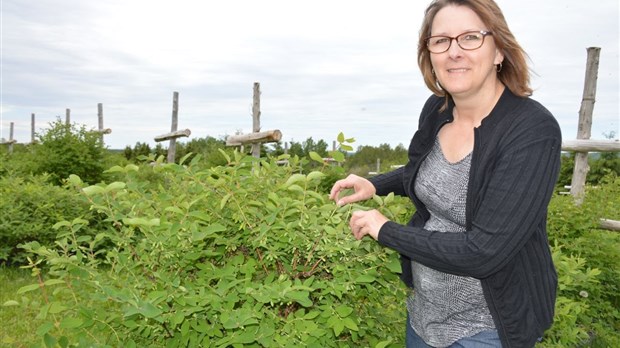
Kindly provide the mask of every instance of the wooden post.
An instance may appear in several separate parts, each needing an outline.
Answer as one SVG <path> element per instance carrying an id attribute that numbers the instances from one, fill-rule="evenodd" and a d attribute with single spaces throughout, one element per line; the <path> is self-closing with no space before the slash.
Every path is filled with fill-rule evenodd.
<path id="1" fill-rule="evenodd" d="M 31 144 L 33 144 L 36 142 L 35 135 L 35 113 L 32 113 L 31 116 Z"/>
<path id="2" fill-rule="evenodd" d="M 103 108 L 102 103 L 98 103 L 97 105 L 98 111 L 98 129 L 100 133 L 100 142 L 103 146 L 104 142 L 103 123 Z"/>
<path id="3" fill-rule="evenodd" d="M 68 108 L 66 109 L 66 113 L 65 122 L 66 126 L 70 126 L 70 109 Z"/>
<path id="4" fill-rule="evenodd" d="M 252 108 L 253 128 L 252 132 L 256 133 L 260 132 L 260 118 L 261 114 L 260 107 L 260 86 L 259 82 L 255 82 L 253 86 L 253 104 Z M 260 158 L 261 143 L 252 143 L 252 155 L 256 158 Z"/>
<path id="5" fill-rule="evenodd" d="M 579 113 L 579 122 L 577 139 L 589 139 L 591 135 L 592 116 L 596 94 L 597 77 L 599 64 L 600 48 L 595 47 L 591 47 L 586 50 L 588 54 L 587 59 L 586 72 L 583 95 L 581 106 Z M 588 152 L 576 152 L 575 157 L 575 165 L 571 183 L 571 195 L 573 195 L 576 204 L 579 205 L 583 202 L 583 197 L 585 190 L 586 177 L 589 170 L 588 163 Z"/>
<path id="6" fill-rule="evenodd" d="M 8 152 L 10 155 L 13 151 L 14 137 L 14 122 L 10 122 L 10 131 L 8 148 Z"/>
<path id="7" fill-rule="evenodd" d="M 178 128 L 178 102 L 179 94 L 176 90 L 173 94 L 173 103 L 172 118 L 171 133 L 176 132 Z M 171 138 L 169 144 L 168 152 L 167 155 L 167 159 L 168 163 L 172 163 L 175 161 L 176 149 L 176 138 Z"/>
<path id="8" fill-rule="evenodd" d="M 260 148 L 262 143 L 273 142 L 277 142 L 281 140 L 282 135 L 279 130 L 260 131 L 261 127 L 260 126 L 260 84 L 255 81 L 253 91 L 253 105 L 252 109 L 253 117 L 253 131 L 249 134 L 237 134 L 227 137 L 226 142 L 226 146 L 241 146 L 241 152 L 243 152 L 243 146 L 247 144 L 252 144 L 252 155 L 256 158 L 260 158 Z"/>
<path id="9" fill-rule="evenodd" d="M 171 132 L 166 134 L 155 137 L 155 141 L 159 142 L 166 140 L 170 140 L 167 157 L 167 162 L 172 164 L 175 160 L 176 150 L 176 138 L 181 137 L 185 137 L 190 136 L 191 132 L 188 128 L 182 131 L 177 131 L 178 125 L 178 103 L 179 93 L 175 91 L 173 94 L 173 104 L 172 119 Z"/>

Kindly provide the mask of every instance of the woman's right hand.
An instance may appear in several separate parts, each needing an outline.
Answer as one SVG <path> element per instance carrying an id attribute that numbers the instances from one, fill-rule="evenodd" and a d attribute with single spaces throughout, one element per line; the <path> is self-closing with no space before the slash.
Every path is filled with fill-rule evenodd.
<path id="1" fill-rule="evenodd" d="M 332 187 L 329 198 L 335 201 L 340 206 L 347 204 L 369 199 L 373 197 L 376 192 L 374 185 L 368 180 L 362 177 L 352 174 L 344 179 L 338 180 Z M 339 197 L 341 190 L 353 188 L 354 193 L 350 195 L 342 197 Z"/>

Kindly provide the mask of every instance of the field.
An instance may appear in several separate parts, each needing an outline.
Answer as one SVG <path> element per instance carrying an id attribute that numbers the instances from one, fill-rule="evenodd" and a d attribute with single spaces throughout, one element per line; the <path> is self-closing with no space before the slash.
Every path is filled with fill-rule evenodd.
<path id="1" fill-rule="evenodd" d="M 403 347 L 406 290 L 397 278 L 400 267 L 397 254 L 368 239 L 357 241 L 351 237 L 347 222 L 354 209 L 378 209 L 392 220 L 405 223 L 413 211 L 408 200 L 391 195 L 375 198 L 363 204 L 338 207 L 327 198 L 326 190 L 340 173 L 312 153 L 312 159 L 283 156 L 256 159 L 246 155 L 221 151 L 224 165 L 206 165 L 200 156 L 186 156 L 177 163 L 164 163 L 162 156 L 147 163 L 125 163 L 109 166 L 95 186 L 77 175 L 69 175 L 58 185 L 46 175 L 16 175 L 14 171 L 0 167 L 0 258 L 5 264 L 0 269 L 0 296 L 1 346 L 16 347 Z M 588 185 L 584 203 L 577 207 L 570 196 L 555 194 L 548 211 L 549 239 L 560 282 L 554 323 L 539 347 L 620 347 L 620 233 L 599 229 L 600 218 L 620 220 L 620 179 L 617 172 L 606 170 L 595 185 Z"/>

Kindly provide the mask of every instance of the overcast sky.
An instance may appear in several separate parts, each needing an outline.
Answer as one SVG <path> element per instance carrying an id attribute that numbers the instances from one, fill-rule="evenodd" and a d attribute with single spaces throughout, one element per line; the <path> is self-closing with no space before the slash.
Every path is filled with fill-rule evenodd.
<path id="1" fill-rule="evenodd" d="M 423 82 L 416 63 L 417 36 L 427 1 L 393 0 L 236 1 L 36 0 L 1 0 L 1 137 L 9 139 L 9 123 L 14 122 L 14 139 L 21 143 L 30 141 L 31 113 L 36 115 L 35 131 L 40 132 L 59 117 L 64 121 L 66 108 L 71 109 L 71 122 L 97 129 L 97 103 L 103 103 L 104 127 L 113 129 L 104 141 L 109 148 L 122 148 L 144 142 L 155 145 L 153 137 L 170 132 L 173 91 L 179 91 L 179 129 L 191 129 L 192 135 L 180 141 L 209 136 L 220 138 L 238 131 L 249 133 L 252 128 L 251 110 L 253 82 L 261 82 L 261 125 L 263 130 L 280 129 L 285 141 L 326 140 L 330 145 L 340 131 L 357 140 L 354 145 L 408 144 L 416 127 L 420 109 L 430 93 Z M 578 116 L 584 84 L 587 47 L 601 47 L 597 94 L 591 138 L 603 139 L 605 133 L 619 135 L 619 0 L 586 1 L 582 0 L 498 0 L 512 31 L 530 56 L 533 78 L 534 98 L 547 107 L 558 119 L 565 139 L 576 139 Z"/>

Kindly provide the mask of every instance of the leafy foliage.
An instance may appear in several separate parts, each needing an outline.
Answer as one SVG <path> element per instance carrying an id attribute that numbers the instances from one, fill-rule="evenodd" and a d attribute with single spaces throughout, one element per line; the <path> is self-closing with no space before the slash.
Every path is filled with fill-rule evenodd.
<path id="1" fill-rule="evenodd" d="M 99 182 L 102 178 L 105 153 L 99 134 L 88 130 L 83 126 L 78 126 L 74 124 L 68 125 L 58 119 L 50 124 L 50 128 L 44 131 L 39 137 L 40 145 L 34 146 L 34 156 L 38 165 L 34 174 L 48 173 L 53 183 L 59 184 L 71 174 L 78 175 L 86 182 L 91 183 Z"/>
<path id="2" fill-rule="evenodd" d="M 611 174 L 601 180 L 601 185 L 597 187 L 589 186 L 583 203 L 579 206 L 575 205 L 571 196 L 556 196 L 551 202 L 549 209 L 548 227 L 549 237 L 553 245 L 553 255 L 559 278 L 559 290 L 554 324 L 545 341 L 545 346 L 578 346 L 613 347 L 620 345 L 620 277 L 620 233 L 598 229 L 600 218 L 620 220 L 620 179 L 617 175 Z"/>
<path id="3" fill-rule="evenodd" d="M 153 164 L 134 165 L 124 162 L 101 174 L 108 182 L 92 186 L 77 176 L 70 176 L 70 190 L 47 184 L 47 176 L 23 177 L 14 174 L 31 172 L 39 144 L 15 147 L 21 157 L 4 155 L 0 164 L 1 224 L 0 236 L 5 260 L 20 261 L 24 259 L 14 248 L 18 242 L 33 256 L 28 264 L 37 283 L 24 285 L 3 305 L 29 314 L 36 310 L 36 326 L 30 330 L 40 338 L 39 346 L 232 346 L 369 346 L 373 347 L 402 346 L 405 292 L 395 274 L 400 271 L 397 255 L 369 241 L 353 241 L 346 225 L 352 209 L 378 208 L 395 221 L 405 222 L 412 214 L 409 201 L 391 196 L 377 197 L 363 206 L 336 208 L 325 195 L 332 183 L 356 166 L 355 156 L 375 157 L 369 148 L 352 153 L 351 140 L 338 135 L 339 149 L 325 153 L 309 150 L 306 157 L 282 156 L 259 160 L 221 148 L 221 142 L 209 139 L 196 141 L 176 164 L 164 164 L 164 156 L 140 156 Z M 604 176 L 588 187 L 585 202 L 577 208 L 570 197 L 556 195 L 549 206 L 548 231 L 560 283 L 554 325 L 539 346 L 546 347 L 588 346 L 597 347 L 620 346 L 620 250 L 620 234 L 597 229 L 599 218 L 619 219 L 620 181 L 608 161 L 602 164 Z M 328 156 L 340 161 L 335 165 L 322 160 Z"/>
<path id="4" fill-rule="evenodd" d="M 94 343 L 101 346 L 183 346 L 337 346 L 385 346 L 401 342 L 402 305 L 405 294 L 396 275 L 400 268 L 397 255 L 369 241 L 355 241 L 348 232 L 347 221 L 352 209 L 366 209 L 362 207 L 337 207 L 316 190 L 324 174 L 318 171 L 299 175 L 299 163 L 289 157 L 289 166 L 279 166 L 276 159 L 261 161 L 237 154 L 224 166 L 205 169 L 197 157 L 187 166 L 160 163 L 154 167 L 130 165 L 109 170 L 125 175 L 126 180 L 86 187 L 76 176 L 70 180 L 90 201 L 93 209 L 106 216 L 108 227 L 92 238 L 79 233 L 89 223 L 81 218 L 56 224 L 59 231 L 58 248 L 49 248 L 32 241 L 24 247 L 40 258 L 29 265 L 37 271 L 45 262 L 50 278 L 20 289 L 20 294 L 52 286 L 58 294 L 72 293 L 73 300 L 66 302 L 48 293 L 49 299 L 41 307 L 39 316 L 48 320 L 37 329 L 44 342 Z M 411 211 L 390 197 L 369 202 L 396 219 L 405 219 Z M 135 178 L 138 171 L 159 171 L 166 181 L 154 188 Z M 106 250 L 97 251 L 99 243 L 112 243 Z M 88 288 L 88 294 L 73 291 L 80 286 Z"/>
<path id="5" fill-rule="evenodd" d="M 72 219 L 88 213 L 89 206 L 86 200 L 63 188 L 50 184 L 47 176 L 14 177 L 16 176 L 8 176 L 0 177 L 0 235 L 0 262 L 15 265 L 22 264 L 27 260 L 24 251 L 18 248 L 19 244 L 36 240 L 45 245 L 52 245 L 56 238 L 56 232 L 51 228 L 59 220 Z"/>

